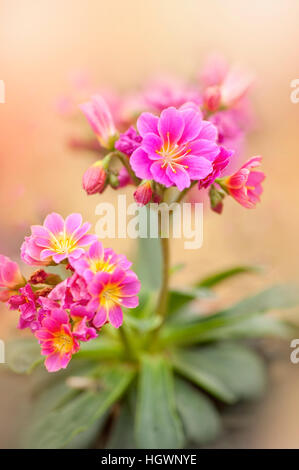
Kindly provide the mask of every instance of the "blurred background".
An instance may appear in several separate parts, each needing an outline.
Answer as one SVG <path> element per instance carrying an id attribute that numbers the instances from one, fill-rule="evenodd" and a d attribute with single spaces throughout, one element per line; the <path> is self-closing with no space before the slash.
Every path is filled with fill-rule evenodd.
<path id="1" fill-rule="evenodd" d="M 298 51 L 299 31 L 298 27 L 299 3 L 295 0 L 258 1 L 220 0 L 126 0 L 0 0 L 0 78 L 6 85 L 6 104 L 0 104 L 1 143 L 0 148 L 1 182 L 0 186 L 1 212 L 0 252 L 18 261 L 19 247 L 31 224 L 41 223 L 47 213 L 54 210 L 65 216 L 72 212 L 81 212 L 85 219 L 96 223 L 95 206 L 101 200 L 96 196 L 87 198 L 81 187 L 82 174 L 94 159 L 87 153 L 73 153 L 65 143 L 76 133 L 78 123 L 63 119 L 57 112 L 57 102 L 64 95 L 70 94 L 75 81 L 83 73 L 89 75 L 95 86 L 112 87 L 121 92 L 140 86 L 149 77 L 162 72 L 184 78 L 196 77 L 203 62 L 210 53 L 217 52 L 224 55 L 230 62 L 242 65 L 256 75 L 256 83 L 251 95 L 258 122 L 246 143 L 245 157 L 261 154 L 264 160 L 263 169 L 267 175 L 261 204 L 253 211 L 244 210 L 232 200 L 226 200 L 222 216 L 207 211 L 204 222 L 204 244 L 198 252 L 183 250 L 183 240 L 175 240 L 172 251 L 172 263 L 186 262 L 186 269 L 173 277 L 173 284 L 184 285 L 211 272 L 237 264 L 259 264 L 265 268 L 264 276 L 247 275 L 219 288 L 219 303 L 225 304 L 272 283 L 288 281 L 298 277 L 298 215 L 299 193 L 297 189 L 299 104 L 293 104 L 290 99 L 290 81 L 299 77 Z M 245 417 L 244 432 L 239 434 L 236 441 L 220 441 L 219 446 L 262 447 L 299 447 L 298 417 L 299 366 L 289 363 L 289 352 L 287 347 L 271 367 L 268 396 Z M 0 364 L 0 412 L 2 417 L 0 427 L 0 447 L 16 447 L 19 425 L 27 419 L 26 408 L 28 393 L 26 381 L 8 375 Z M 17 315 L 1 305 L 0 316 L 0 339 L 16 336 Z M 109 245 L 132 257 L 135 245 L 129 240 L 109 240 Z M 115 201 L 116 193 L 109 189 L 105 194 L 105 200 Z M 292 317 L 296 319 L 296 312 L 291 312 Z"/>

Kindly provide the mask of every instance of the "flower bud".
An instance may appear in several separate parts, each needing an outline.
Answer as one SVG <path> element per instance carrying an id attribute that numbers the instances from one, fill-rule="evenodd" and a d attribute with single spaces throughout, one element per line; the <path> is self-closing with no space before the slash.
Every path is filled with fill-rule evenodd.
<path id="1" fill-rule="evenodd" d="M 136 202 L 140 205 L 142 206 L 148 204 L 151 200 L 153 192 L 152 191 L 151 182 L 146 180 L 144 180 L 138 187 L 134 193 L 134 197 Z"/>
<path id="2" fill-rule="evenodd" d="M 221 100 L 221 92 L 218 86 L 209 86 L 204 92 L 203 100 L 204 102 L 204 106 L 207 110 L 211 112 L 215 112 L 219 108 Z"/>
<path id="3" fill-rule="evenodd" d="M 84 189 L 88 195 L 92 195 L 98 193 L 102 193 L 106 186 L 107 174 L 106 169 L 107 171 L 110 161 L 110 155 L 107 155 L 103 160 L 99 160 L 87 169 L 83 176 L 82 184 Z"/>
<path id="4" fill-rule="evenodd" d="M 212 210 L 217 213 L 221 215 L 223 207 L 223 202 L 222 202 L 225 196 L 224 192 L 216 188 L 215 185 L 212 185 L 209 192 L 210 201 Z"/>

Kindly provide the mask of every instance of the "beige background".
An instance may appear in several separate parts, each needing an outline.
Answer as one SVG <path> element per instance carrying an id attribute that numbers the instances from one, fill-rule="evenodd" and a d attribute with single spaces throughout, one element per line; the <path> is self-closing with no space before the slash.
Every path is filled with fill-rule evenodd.
<path id="1" fill-rule="evenodd" d="M 203 248 L 196 252 L 183 250 L 182 241 L 175 241 L 173 251 L 173 262 L 187 262 L 187 270 L 175 276 L 174 283 L 185 284 L 214 270 L 236 264 L 251 263 L 265 266 L 266 274 L 262 277 L 247 276 L 221 288 L 220 293 L 227 302 L 261 286 L 298 277 L 298 157 L 298 128 L 299 106 L 290 102 L 290 80 L 299 77 L 298 44 L 299 1 L 293 0 L 255 0 L 251 1 L 229 0 L 125 0 L 0 0 L 0 78 L 6 83 L 6 104 L 0 104 L 1 144 L 0 148 L 1 182 L 0 186 L 1 212 L 0 251 L 17 259 L 19 246 L 31 223 L 39 223 L 48 211 L 54 210 L 63 214 L 79 211 L 91 222 L 96 222 L 94 213 L 97 197 L 87 198 L 81 188 L 82 173 L 93 159 L 88 155 L 74 154 L 65 147 L 66 139 L 73 135 L 78 123 L 66 123 L 55 113 L 55 102 L 58 96 L 69 91 L 69 76 L 74 70 L 87 69 L 97 84 L 114 86 L 121 91 L 136 86 L 151 75 L 160 72 L 174 73 L 184 78 L 196 75 L 203 60 L 211 52 L 221 52 L 233 62 L 241 63 L 256 74 L 257 82 L 252 95 L 258 120 L 256 130 L 248 140 L 247 156 L 261 154 L 264 158 L 264 169 L 267 175 L 262 203 L 256 210 L 248 211 L 228 200 L 222 216 L 207 212 L 205 219 Z M 278 417 L 278 424 L 283 428 L 277 441 L 269 425 L 258 441 L 259 445 L 296 445 L 299 440 L 293 409 L 285 407 Z M 0 338 L 15 333 L 16 315 L 2 308 L 0 312 Z M 134 248 L 130 242 L 114 240 L 109 244 L 130 254 Z M 108 190 L 103 197 L 114 201 L 115 193 Z M 298 371 L 294 365 L 290 370 L 293 381 Z"/>

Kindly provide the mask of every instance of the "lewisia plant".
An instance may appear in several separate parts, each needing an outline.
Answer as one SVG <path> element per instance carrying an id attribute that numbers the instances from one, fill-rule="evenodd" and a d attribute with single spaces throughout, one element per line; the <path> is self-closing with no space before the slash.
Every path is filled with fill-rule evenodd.
<path id="1" fill-rule="evenodd" d="M 74 213 L 65 217 L 51 212 L 40 225 L 33 225 L 21 248 L 21 260 L 32 268 L 32 273 L 26 278 L 16 262 L 0 254 L 0 300 L 18 314 L 18 328 L 30 332 L 23 339 L 8 346 L 7 362 L 16 372 L 42 371 L 41 362 L 50 374 L 36 394 L 38 411 L 22 445 L 40 448 L 104 446 L 108 447 L 177 448 L 192 444 L 201 445 L 216 437 L 222 429 L 218 408 L 221 402 L 229 404 L 259 396 L 265 385 L 264 364 L 256 352 L 241 342 L 246 338 L 290 334 L 290 327 L 277 318 L 261 315 L 267 310 L 292 306 L 296 300 L 291 289 L 285 286 L 276 286 L 219 311 L 207 308 L 218 284 L 238 274 L 256 271 L 253 267 L 239 266 L 194 282 L 189 288 L 172 287 L 171 274 L 180 267 L 171 266 L 169 239 L 159 232 L 159 239 L 139 239 L 139 256 L 133 266 L 124 254 L 116 253 L 92 233 L 90 224 L 83 221 L 80 214 Z M 253 209 L 260 201 L 265 174 L 260 170 L 261 156 L 245 159 L 242 150 L 245 137 L 253 124 L 248 95 L 252 82 L 251 76 L 215 57 L 205 65 L 198 78 L 191 84 L 164 77 L 148 82 L 141 91 L 120 97 L 114 93 L 91 91 L 91 97 L 77 106 L 87 137 L 72 136 L 71 149 L 89 151 L 96 159 L 83 175 L 83 188 L 87 195 L 105 197 L 107 188 L 131 190 L 137 204 L 206 200 L 214 212 L 220 214 L 229 197 L 245 208 Z"/>

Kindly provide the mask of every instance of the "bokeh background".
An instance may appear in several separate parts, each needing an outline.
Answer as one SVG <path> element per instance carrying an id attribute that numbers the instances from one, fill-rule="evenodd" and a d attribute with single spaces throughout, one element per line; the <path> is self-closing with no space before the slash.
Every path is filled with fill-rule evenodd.
<path id="1" fill-rule="evenodd" d="M 154 74 L 164 72 L 186 78 L 196 76 L 205 58 L 212 52 L 220 52 L 233 63 L 237 62 L 256 74 L 256 85 L 251 93 L 257 119 L 256 127 L 248 139 L 245 156 L 260 154 L 265 158 L 263 168 L 267 175 L 262 202 L 253 212 L 243 209 L 232 200 L 226 200 L 223 216 L 207 212 L 204 225 L 204 245 L 198 252 L 184 251 L 182 240 L 175 241 L 173 249 L 173 263 L 185 262 L 187 267 L 173 279 L 174 284 L 183 285 L 210 272 L 236 264 L 257 264 L 265 267 L 263 276 L 247 275 L 219 288 L 220 303 L 227 303 L 266 285 L 298 278 L 298 207 L 299 201 L 298 180 L 299 160 L 298 132 L 299 106 L 290 101 L 290 80 L 299 77 L 298 38 L 299 1 L 295 0 L 243 0 L 125 0 L 0 0 L 0 77 L 6 84 L 6 104 L 0 104 L 0 179 L 1 217 L 0 252 L 18 260 L 20 244 L 30 225 L 41 222 L 47 212 L 54 210 L 64 215 L 73 212 L 81 212 L 85 218 L 95 223 L 94 209 L 98 201 L 96 196 L 87 198 L 81 187 L 82 173 L 93 160 L 88 153 L 73 153 L 65 144 L 74 133 L 78 123 L 66 121 L 57 114 L 57 100 L 64 94 L 69 94 L 75 79 L 83 72 L 88 73 L 95 85 L 114 87 L 120 91 L 135 87 Z M 298 414 L 299 367 L 289 363 L 287 350 L 283 350 L 284 359 L 280 359 L 271 366 L 271 378 L 267 397 L 247 416 L 243 435 L 238 431 L 238 441 L 220 442 L 222 446 L 265 447 L 299 447 Z M 29 394 L 25 383 L 4 373 L 4 366 L 0 365 L 0 413 L 2 418 L 0 424 L 0 447 L 17 446 L 17 433 L 20 423 L 29 418 L 25 406 Z M 6 339 L 16 334 L 16 314 L 0 307 L 0 338 Z M 109 245 L 132 255 L 135 246 L 128 240 L 109 240 Z M 116 193 L 109 189 L 103 197 L 114 202 Z"/>

